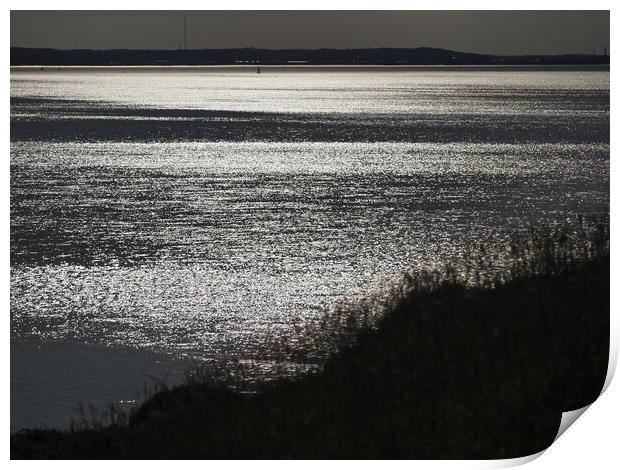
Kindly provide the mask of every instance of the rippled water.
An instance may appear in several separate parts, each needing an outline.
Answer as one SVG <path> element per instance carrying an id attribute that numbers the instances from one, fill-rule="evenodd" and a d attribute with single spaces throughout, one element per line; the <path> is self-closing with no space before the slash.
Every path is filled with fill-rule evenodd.
<path id="1" fill-rule="evenodd" d="M 403 143 L 269 143 L 79 144 L 13 144 L 12 294 L 14 334 L 96 341 L 204 352 L 249 350 L 261 342 L 260 332 L 286 331 L 291 319 L 315 315 L 322 304 L 343 297 L 371 291 L 380 279 L 395 274 L 435 245 L 447 245 L 485 227 L 491 228 L 515 218 L 572 210 L 591 210 L 606 206 L 607 145 L 598 144 L 564 145 L 407 144 Z"/>
<path id="2" fill-rule="evenodd" d="M 426 70 L 420 67 L 383 69 L 314 68 L 310 71 L 300 72 L 298 68 L 264 67 L 258 76 L 253 67 L 205 68 L 121 68 L 77 68 L 47 69 L 41 73 L 39 69 L 13 68 L 11 76 L 11 96 L 83 101 L 157 108 L 240 111 L 244 112 L 345 113 L 409 114 L 421 113 L 434 115 L 444 113 L 529 115 L 552 114 L 568 109 L 581 113 L 599 113 L 609 97 L 609 72 L 580 70 L 558 72 L 550 68 L 533 71 L 503 70 L 479 67 L 470 72 L 467 67 Z"/>
<path id="3" fill-rule="evenodd" d="M 609 202 L 609 72 L 584 71 L 315 71 L 265 70 L 259 76 L 244 69 L 186 71 L 83 70 L 11 70 L 11 336 L 15 340 L 33 339 L 126 346 L 203 357 L 264 357 L 272 340 L 291 334 L 293 324 L 314 318 L 339 300 L 371 293 L 403 269 L 437 253 L 449 253 L 470 238 L 565 212 L 608 211 Z"/>

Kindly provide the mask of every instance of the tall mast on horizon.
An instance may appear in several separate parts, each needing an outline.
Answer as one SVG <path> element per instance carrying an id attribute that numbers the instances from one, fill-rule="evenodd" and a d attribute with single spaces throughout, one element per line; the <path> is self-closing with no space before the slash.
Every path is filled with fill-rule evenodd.
<path id="1" fill-rule="evenodd" d="M 184 49 L 187 49 L 187 24 L 185 16 L 184 19 Z"/>

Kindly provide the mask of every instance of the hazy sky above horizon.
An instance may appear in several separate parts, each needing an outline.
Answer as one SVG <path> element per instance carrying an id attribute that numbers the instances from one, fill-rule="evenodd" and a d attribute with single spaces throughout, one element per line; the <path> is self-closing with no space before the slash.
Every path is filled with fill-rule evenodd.
<path id="1" fill-rule="evenodd" d="M 183 46 L 183 20 L 187 20 L 190 48 L 230 48 L 245 47 L 268 48 L 358 48 L 381 47 L 435 47 L 471 52 L 503 54 L 545 54 L 602 52 L 603 46 L 609 46 L 610 23 L 608 11 L 308 11 L 83 11 L 11 11 L 10 46 L 31 47 L 112 49 L 117 48 L 148 49 L 175 49 Z"/>

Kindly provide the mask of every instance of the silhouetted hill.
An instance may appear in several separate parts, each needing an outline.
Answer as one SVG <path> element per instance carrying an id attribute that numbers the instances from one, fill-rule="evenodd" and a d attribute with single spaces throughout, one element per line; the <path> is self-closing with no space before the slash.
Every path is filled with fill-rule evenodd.
<path id="1" fill-rule="evenodd" d="M 251 394 L 230 387 L 214 371 L 203 369 L 188 375 L 187 383 L 171 389 L 163 388 L 127 415 L 112 405 L 108 416 L 85 416 L 69 430 L 27 429 L 10 436 L 11 459 L 187 459 L 502 459 L 528 456 L 548 448 L 556 438 L 563 411 L 582 408 L 596 400 L 604 386 L 609 362 L 610 304 L 609 218 L 579 216 L 556 225 L 545 225 L 514 234 L 499 250 L 488 243 L 442 271 L 411 271 L 382 303 L 365 302 L 326 316 L 307 330 L 300 329 L 296 347 L 306 344 L 309 358 L 314 345 L 334 351 L 316 373 L 259 383 Z M 242 368 L 231 371 L 229 384 L 241 384 Z M 503 271 L 490 279 L 491 267 L 502 266 Z"/>
<path id="2" fill-rule="evenodd" d="M 137 50 L 123 49 L 101 50 L 84 49 L 66 50 L 39 48 L 27 48 L 11 47 L 11 65 L 207 65 L 258 64 L 365 65 L 578 65 L 609 64 L 609 56 L 586 54 L 502 56 L 468 53 L 424 47 L 416 48 L 335 49 L 256 49 L 252 48 L 232 49 L 158 50 Z"/>

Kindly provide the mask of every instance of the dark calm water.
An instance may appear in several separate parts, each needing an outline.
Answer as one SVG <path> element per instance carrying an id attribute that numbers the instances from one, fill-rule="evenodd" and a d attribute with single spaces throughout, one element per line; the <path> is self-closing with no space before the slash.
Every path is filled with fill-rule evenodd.
<path id="1" fill-rule="evenodd" d="M 410 265 L 428 259 L 433 252 L 449 253 L 471 238 L 569 212 L 607 211 L 609 206 L 609 71 L 576 71 L 326 70 L 307 71 L 233 68 L 212 70 L 50 69 L 11 69 L 11 338 L 18 344 L 92 344 L 185 356 L 263 358 L 272 340 L 291 334 L 293 323 L 312 319 L 338 301 L 372 292 Z"/>

